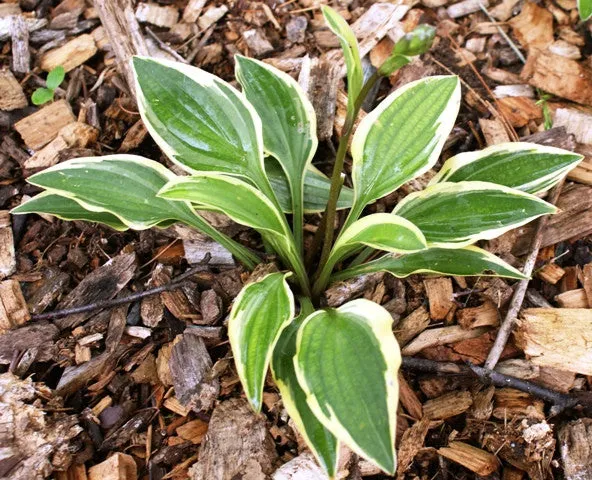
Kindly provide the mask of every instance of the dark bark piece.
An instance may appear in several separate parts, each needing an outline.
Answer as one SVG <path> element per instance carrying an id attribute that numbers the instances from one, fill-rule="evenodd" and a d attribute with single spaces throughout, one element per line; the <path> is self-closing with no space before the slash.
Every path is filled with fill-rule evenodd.
<path id="1" fill-rule="evenodd" d="M 100 300 L 107 300 L 112 298 L 133 278 L 136 268 L 136 255 L 133 253 L 123 253 L 108 262 L 90 274 L 58 304 L 57 309 L 62 309 L 80 306 L 90 304 Z M 56 320 L 55 323 L 60 329 L 71 328 L 78 325 L 96 313 L 97 312 L 86 312 L 67 316 Z"/>
<path id="2" fill-rule="evenodd" d="M 29 31 L 24 17 L 20 15 L 15 15 L 11 17 L 10 29 L 10 33 L 12 44 L 12 68 L 14 72 L 22 74 L 27 74 L 30 70 Z"/>
<path id="3" fill-rule="evenodd" d="M 200 309 L 202 317 L 201 321 L 195 323 L 206 325 L 214 325 L 223 316 L 223 305 L 221 299 L 213 289 L 209 289 L 202 293 L 200 301 Z"/>
<path id="4" fill-rule="evenodd" d="M 327 305 L 331 307 L 337 307 L 352 299 L 360 296 L 368 291 L 372 291 L 385 275 L 381 272 L 358 276 L 348 280 L 331 285 L 329 289 L 325 293 L 327 301 Z"/>
<path id="5" fill-rule="evenodd" d="M 38 362 L 44 362 L 54 359 L 57 351 L 54 341 L 57 337 L 59 333 L 58 329 L 53 325 L 45 322 L 29 325 L 6 333 L 0 336 L 0 364 L 9 364 L 13 359 L 16 352 L 20 352 L 37 349 L 35 360 Z"/>
<path id="6" fill-rule="evenodd" d="M 209 428 L 199 452 L 199 461 L 190 469 L 190 479 L 195 480 L 232 480 L 238 478 L 249 478 L 249 480 L 266 480 L 273 471 L 277 458 L 277 453 L 272 439 L 266 428 L 265 417 L 253 413 L 246 400 L 237 398 L 233 398 L 225 401 L 218 405 L 214 411 L 209 424 Z"/>
<path id="7" fill-rule="evenodd" d="M 150 408 L 138 412 L 129 420 L 106 437 L 100 447 L 101 451 L 117 450 L 123 448 L 124 445 L 128 443 L 133 435 L 143 430 L 151 422 L 158 410 Z"/>
<path id="8" fill-rule="evenodd" d="M 566 480 L 580 480 L 592 478 L 592 418 L 581 418 L 566 424 L 560 428 L 558 434 L 560 451 Z"/>
<path id="9" fill-rule="evenodd" d="M 113 366 L 110 361 L 113 356 L 113 352 L 105 352 L 80 365 L 73 367 L 67 367 L 64 371 L 56 388 L 56 394 L 63 396 L 67 396 L 86 386 L 86 385 Z"/>
<path id="10" fill-rule="evenodd" d="M 216 399 L 220 389 L 219 381 L 214 378 L 208 378 L 212 368 L 212 361 L 202 338 L 186 330 L 181 339 L 173 346 L 169 363 L 170 374 L 175 390 L 175 395 L 181 404 L 197 412 L 210 409 Z"/>
<path id="11" fill-rule="evenodd" d="M 118 67 L 126 81 L 132 95 L 134 94 L 134 78 L 132 69 L 130 64 L 130 60 L 133 55 L 149 55 L 148 49 L 137 20 L 130 0 L 94 0 L 94 5 L 98 12 L 103 26 L 107 34 L 109 41 L 118 61 Z"/>
<path id="12" fill-rule="evenodd" d="M 521 138 L 519 141 L 536 143 L 541 145 L 554 147 L 572 151 L 575 149 L 576 145 L 573 135 L 569 134 L 564 126 L 559 126 Z"/>

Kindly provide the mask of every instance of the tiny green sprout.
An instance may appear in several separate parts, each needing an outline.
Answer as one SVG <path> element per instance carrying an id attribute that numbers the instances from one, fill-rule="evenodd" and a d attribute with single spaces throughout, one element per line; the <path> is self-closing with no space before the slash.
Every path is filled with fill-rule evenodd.
<path id="1" fill-rule="evenodd" d="M 411 61 L 411 57 L 420 55 L 427 52 L 430 48 L 435 37 L 436 29 L 429 25 L 423 24 L 418 26 L 412 31 L 403 36 L 395 45 L 390 56 L 379 69 L 381 75 L 386 76 L 391 74 Z"/>
<path id="2" fill-rule="evenodd" d="M 578 5 L 578 9 L 581 21 L 587 21 L 592 15 L 592 0 L 578 0 L 577 5 Z"/>
<path id="3" fill-rule="evenodd" d="M 55 91 L 63 81 L 65 77 L 65 70 L 61 65 L 49 71 L 46 81 L 46 88 L 41 87 L 34 91 L 31 98 L 34 105 L 42 105 L 52 100 L 53 100 Z"/>

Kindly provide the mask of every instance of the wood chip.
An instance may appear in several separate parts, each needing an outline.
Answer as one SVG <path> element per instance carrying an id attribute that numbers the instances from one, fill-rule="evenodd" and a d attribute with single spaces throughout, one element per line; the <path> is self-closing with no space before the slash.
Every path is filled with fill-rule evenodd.
<path id="1" fill-rule="evenodd" d="M 524 4 L 521 13 L 517 16 L 513 18 L 509 22 L 513 29 L 514 34 L 521 44 L 529 50 L 534 49 L 543 49 L 553 42 L 553 15 L 545 8 L 533 3 L 529 2 Z"/>
<path id="2" fill-rule="evenodd" d="M 460 326 L 467 329 L 488 326 L 498 326 L 500 314 L 496 306 L 490 301 L 486 301 L 480 306 L 461 309 L 456 312 L 456 317 Z"/>
<path id="3" fill-rule="evenodd" d="M 401 347 L 405 346 L 405 345 L 428 327 L 430 323 L 430 316 L 426 309 L 422 306 L 415 310 L 409 315 L 396 324 L 394 331 L 396 339 Z"/>
<path id="4" fill-rule="evenodd" d="M 508 120 L 512 126 L 518 128 L 526 126 L 530 121 L 534 120 L 536 121 L 542 119 L 543 116 L 541 107 L 531 98 L 520 96 L 515 96 L 513 97 L 507 97 L 499 99 L 497 103 L 501 112 Z"/>
<path id="5" fill-rule="evenodd" d="M 0 334 L 7 330 L 11 329 L 24 324 L 30 319 L 29 311 L 21 290 L 20 283 L 11 279 L 0 282 Z"/>
<path id="6" fill-rule="evenodd" d="M 62 128 L 76 120 L 73 114 L 69 104 L 66 100 L 59 100 L 44 107 L 38 111 L 28 116 L 17 122 L 14 126 L 15 130 L 20 134 L 28 148 L 38 150 L 53 140 L 59 133 Z"/>
<path id="7" fill-rule="evenodd" d="M 228 6 L 222 5 L 218 7 L 210 7 L 199 17 L 198 21 L 198 25 L 201 31 L 205 31 L 220 20 L 228 11 Z"/>
<path id="8" fill-rule="evenodd" d="M 448 447 L 439 448 L 437 453 L 459 464 L 481 476 L 488 476 L 495 472 L 500 467 L 500 463 L 496 456 L 479 448 L 470 445 L 463 442 L 451 442 Z"/>
<path id="9" fill-rule="evenodd" d="M 592 309 L 561 309 L 529 309 L 523 310 L 515 335 L 517 344 L 531 359 L 537 365 L 551 367 L 592 376 Z"/>
<path id="10" fill-rule="evenodd" d="M 190 479 L 195 480 L 208 480 L 212 479 L 229 480 L 236 478 L 246 478 L 262 479 L 273 473 L 277 455 L 274 443 L 267 429 L 265 417 L 253 413 L 246 400 L 237 398 L 232 398 L 221 403 L 215 408 L 210 421 L 207 435 L 201 445 L 199 453 L 199 460 L 190 470 Z"/>
<path id="11" fill-rule="evenodd" d="M 242 36 L 248 48 L 252 51 L 254 55 L 259 57 L 268 54 L 274 50 L 274 48 L 267 38 L 263 30 L 259 29 L 250 29 L 243 32 Z"/>
<path id="12" fill-rule="evenodd" d="M 135 13 L 136 18 L 141 22 L 149 23 L 161 27 L 170 28 L 178 22 L 179 16 L 179 12 L 177 8 L 171 5 L 161 6 L 156 3 L 138 3 Z"/>
<path id="13" fill-rule="evenodd" d="M 496 118 L 491 119 L 479 119 L 479 124 L 487 145 L 488 146 L 496 145 L 497 144 L 510 142 L 510 139 L 506 129 L 501 121 Z"/>
<path id="14" fill-rule="evenodd" d="M 23 166 L 28 169 L 34 169 L 47 168 L 57 164 L 60 158 L 60 152 L 70 148 L 85 148 L 90 144 L 96 142 L 99 132 L 96 128 L 81 122 L 73 122 L 60 129 L 58 136 L 28 159 Z"/>
<path id="15" fill-rule="evenodd" d="M 564 470 L 565 480 L 582 480 L 592 478 L 592 418 L 580 418 L 562 426 L 558 431 L 559 447 Z"/>
<path id="16" fill-rule="evenodd" d="M 469 409 L 473 402 L 472 395 L 467 391 L 461 390 L 448 393 L 436 398 L 427 401 L 423 406 L 423 412 L 424 416 L 432 420 L 445 419 L 450 418 L 463 413 Z"/>
<path id="17" fill-rule="evenodd" d="M 88 480 L 137 480 L 137 466 L 132 456 L 117 452 L 103 462 L 94 466 L 89 468 L 88 473 Z"/>
<path id="18" fill-rule="evenodd" d="M 529 55 L 525 66 L 521 73 L 521 78 L 536 87 L 563 98 L 586 105 L 592 105 L 592 69 L 584 64 L 561 56 L 535 49 Z"/>
<path id="19" fill-rule="evenodd" d="M 489 327 L 481 327 L 469 330 L 465 330 L 460 325 L 451 326 L 427 330 L 422 333 L 410 343 L 402 349 L 403 355 L 412 356 L 429 347 L 459 342 L 462 340 L 478 337 L 489 331 Z"/>
<path id="20" fill-rule="evenodd" d="M 180 340 L 176 342 L 172 348 L 169 363 L 170 373 L 176 396 L 182 405 L 195 411 L 209 410 L 216 399 L 220 389 L 219 380 L 209 377 L 212 367 L 212 361 L 202 338 L 189 331 L 185 331 Z"/>
<path id="21" fill-rule="evenodd" d="M 437 278 L 428 278 L 424 280 L 424 283 L 429 302 L 430 315 L 433 320 L 444 320 L 455 307 L 453 296 L 452 280 L 447 277 L 441 277 Z"/>
<path id="22" fill-rule="evenodd" d="M 71 40 L 62 46 L 44 53 L 41 57 L 40 62 L 40 67 L 44 70 L 48 72 L 61 65 L 67 73 L 68 72 L 81 65 L 93 56 L 97 51 L 97 47 L 92 35 L 88 34 L 83 34 Z"/>
<path id="23" fill-rule="evenodd" d="M 482 4 L 485 8 L 489 6 L 488 0 L 464 0 L 453 4 L 447 8 L 446 12 L 450 18 L 457 18 L 465 16 L 480 10 L 480 4 Z"/>
<path id="24" fill-rule="evenodd" d="M 398 478 L 400 479 L 404 478 L 404 474 L 411 465 L 415 457 L 423 447 L 430 424 L 430 421 L 427 417 L 415 423 L 408 429 L 404 433 L 399 444 L 397 454 L 397 470 Z"/>
<path id="25" fill-rule="evenodd" d="M 9 69 L 2 69 L 0 72 L 0 110 L 10 111 L 23 108 L 27 106 L 28 102 L 21 86 Z"/>
<path id="26" fill-rule="evenodd" d="M 57 338 L 59 331 L 53 324 L 42 322 L 41 323 L 31 324 L 8 332 L 0 335 L 0 364 L 8 364 L 14 360 L 15 354 L 21 354 L 30 349 L 35 350 L 35 361 L 40 362 L 54 360 L 57 350 L 54 341 Z"/>
<path id="27" fill-rule="evenodd" d="M 590 304 L 588 302 L 588 298 L 584 289 L 580 288 L 581 289 L 570 290 L 562 293 L 555 296 L 554 299 L 561 308 L 584 309 L 590 308 Z"/>
<path id="28" fill-rule="evenodd" d="M 4 210 L 0 210 L 0 280 L 1 280 L 13 274 L 16 269 L 16 261 L 14 243 L 12 228 L 9 211 Z"/>
<path id="29" fill-rule="evenodd" d="M 587 113 L 571 108 L 559 108 L 554 112 L 553 125 L 555 127 L 564 126 L 568 134 L 573 134 L 577 142 L 585 144 L 592 144 L 592 114 Z"/>
<path id="30" fill-rule="evenodd" d="M 555 285 L 565 274 L 565 270 L 560 267 L 554 263 L 548 263 L 543 267 L 536 272 L 536 275 L 544 281 L 550 284 Z"/>
<path id="31" fill-rule="evenodd" d="M 186 440 L 190 441 L 194 444 L 200 444 L 206 433 L 208 429 L 208 424 L 202 420 L 198 419 L 186 423 L 177 428 L 176 431 L 177 435 Z"/>

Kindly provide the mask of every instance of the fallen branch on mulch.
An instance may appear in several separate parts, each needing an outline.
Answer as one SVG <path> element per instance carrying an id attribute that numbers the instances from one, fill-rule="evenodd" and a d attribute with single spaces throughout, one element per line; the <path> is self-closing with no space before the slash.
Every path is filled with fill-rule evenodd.
<path id="1" fill-rule="evenodd" d="M 564 394 L 541 386 L 534 383 L 471 364 L 458 364 L 451 362 L 440 362 L 426 359 L 410 357 L 403 357 L 402 364 L 402 368 L 408 370 L 439 374 L 476 375 L 478 379 L 487 385 L 492 384 L 497 387 L 506 387 L 516 389 L 549 402 L 553 405 L 555 415 L 566 409 L 580 406 L 588 408 L 592 408 L 592 396 L 583 394 L 575 396 Z"/>
<path id="2" fill-rule="evenodd" d="M 209 253 L 198 265 L 190 269 L 186 272 L 176 277 L 164 285 L 139 292 L 119 298 L 94 302 L 89 304 L 79 306 L 30 316 L 32 320 L 53 320 L 75 314 L 82 313 L 111 308 L 121 305 L 135 302 L 144 298 L 182 287 L 187 280 L 194 275 L 203 271 L 205 266 L 209 261 L 210 257 Z"/>

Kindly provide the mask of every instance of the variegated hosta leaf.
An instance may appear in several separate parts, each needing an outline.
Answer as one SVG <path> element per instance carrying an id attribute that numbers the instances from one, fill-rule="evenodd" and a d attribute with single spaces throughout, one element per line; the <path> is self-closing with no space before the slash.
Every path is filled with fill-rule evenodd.
<path id="1" fill-rule="evenodd" d="M 348 24 L 335 10 L 330 7 L 323 5 L 321 8 L 326 22 L 333 33 L 338 36 L 342 49 L 347 70 L 348 110 L 352 110 L 355 102 L 363 86 L 363 71 L 359 49 L 357 40 L 354 33 Z"/>
<path id="2" fill-rule="evenodd" d="M 224 246 L 249 268 L 253 268 L 261 260 L 246 248 L 216 230 L 195 212 L 188 202 L 180 202 L 157 197 L 159 190 L 176 176 L 159 163 L 135 155 L 113 155 L 101 157 L 75 159 L 62 163 L 29 177 L 28 181 L 53 193 L 75 200 L 78 204 L 91 212 L 115 215 L 127 227 L 138 230 L 142 230 L 157 226 L 169 225 L 177 220 L 196 228 Z"/>
<path id="3" fill-rule="evenodd" d="M 284 406 L 289 415 L 295 423 L 299 431 L 323 468 L 332 479 L 335 475 L 337 469 L 338 451 L 338 440 L 319 421 L 309 407 L 306 400 L 306 394 L 298 382 L 295 371 L 294 360 L 296 353 L 296 343 L 298 331 L 306 317 L 315 311 L 310 301 L 302 301 L 300 315 L 283 330 L 273 352 L 271 363 L 271 368 L 275 382 L 279 389 Z"/>
<path id="4" fill-rule="evenodd" d="M 460 276 L 497 276 L 518 279 L 529 278 L 496 256 L 482 249 L 472 246 L 458 249 L 431 248 L 415 253 L 400 255 L 387 255 L 362 265 L 344 270 L 335 274 L 331 277 L 331 281 L 340 281 L 359 275 L 382 271 L 387 272 L 400 278 L 419 273 L 431 273 Z"/>
<path id="5" fill-rule="evenodd" d="M 157 196 L 165 199 L 190 202 L 196 205 L 197 210 L 201 206 L 222 212 L 240 224 L 262 231 L 267 231 L 282 235 L 287 235 L 282 217 L 270 200 L 258 190 L 244 181 L 237 178 L 215 173 L 200 173 L 191 176 L 174 178 L 161 189 Z"/>
<path id="6" fill-rule="evenodd" d="M 298 381 L 307 395 L 308 404 L 316 416 L 331 433 L 357 453 L 390 474 L 394 473 L 396 465 L 394 444 L 395 438 L 398 389 L 397 373 L 401 360 L 399 348 L 392 332 L 392 317 L 382 306 L 367 300 L 354 300 L 337 309 L 323 309 L 308 316 L 298 332 L 295 364 Z"/>
<path id="7" fill-rule="evenodd" d="M 256 185 L 265 187 L 263 160 L 263 147 L 261 121 L 254 109 L 240 92 L 219 78 L 198 68 L 180 63 L 145 57 L 134 57 L 133 61 L 139 110 L 146 128 L 164 152 L 174 161 L 189 172 L 210 171 L 240 175 L 252 179 Z"/>
<path id="8" fill-rule="evenodd" d="M 306 171 L 304 181 L 304 213 L 315 213 L 324 211 L 328 202 L 331 180 L 321 172 L 311 165 Z M 292 213 L 292 206 L 290 188 L 285 174 L 280 165 L 272 158 L 268 158 L 265 162 L 267 175 L 282 209 L 286 213 Z M 353 200 L 353 190 L 344 186 L 341 189 L 337 207 L 339 209 L 351 208 Z"/>
<path id="9" fill-rule="evenodd" d="M 583 157 L 578 154 L 557 148 L 522 142 L 495 145 L 480 151 L 459 154 L 446 161 L 440 171 L 432 180 L 430 184 L 445 182 L 476 181 L 489 182 L 513 188 L 534 194 L 548 190 L 581 161 Z"/>
<path id="10" fill-rule="evenodd" d="M 236 54 L 236 76 L 243 88 L 244 93 L 259 115 L 264 126 L 263 133 L 264 149 L 282 165 L 293 191 L 302 191 L 303 178 L 317 146 L 316 127 L 316 117 L 313 107 L 297 82 L 290 76 L 266 63 Z M 302 202 L 302 192 L 297 199 Z"/>
<path id="11" fill-rule="evenodd" d="M 235 300 L 230 316 L 228 326 L 228 334 L 238 374 L 248 399 L 255 411 L 259 412 L 261 408 L 263 390 L 265 378 L 271 359 L 273 351 L 283 329 L 290 323 L 294 316 L 294 298 L 285 279 L 290 274 L 278 273 L 271 273 L 259 280 L 244 287 Z"/>
<path id="12" fill-rule="evenodd" d="M 51 192 L 76 200 L 81 206 L 93 212 L 107 212 L 117 217 L 130 228 L 138 230 L 151 228 L 167 220 L 183 220 L 196 216 L 187 202 L 177 202 L 157 197 L 158 191 L 168 182 L 177 177 L 158 162 L 132 155 L 111 155 L 102 157 L 76 159 L 58 164 L 29 177 L 28 182 L 44 188 Z"/>
<path id="13" fill-rule="evenodd" d="M 118 217 L 107 212 L 96 212 L 90 211 L 82 206 L 73 199 L 56 194 L 47 192 L 43 192 L 12 210 L 11 214 L 27 214 L 31 213 L 44 214 L 49 214 L 68 221 L 79 220 L 102 223 L 119 231 L 125 231 L 129 227 L 121 221 Z"/>
<path id="14" fill-rule="evenodd" d="M 458 78 L 454 76 L 436 76 L 426 78 L 407 84 L 390 95 L 362 120 L 354 135 L 351 149 L 353 160 L 352 176 L 356 198 L 353 215 L 355 220 L 365 205 L 392 192 L 407 181 L 423 173 L 433 166 L 437 160 L 445 141 L 454 125 L 460 103 L 460 86 Z"/>
<path id="15" fill-rule="evenodd" d="M 398 204 L 393 213 L 403 217 L 415 224 L 422 231 L 429 245 L 447 248 L 455 248 L 469 245 L 480 239 L 492 239 L 512 229 L 525 224 L 540 216 L 556 212 L 556 207 L 530 194 L 491 183 L 481 182 L 460 182 L 458 183 L 440 183 L 428 187 L 423 191 L 411 194 Z"/>
<path id="16" fill-rule="evenodd" d="M 406 253 L 415 252 L 427 248 L 426 240 L 421 230 L 410 221 L 396 215 L 385 213 L 376 213 L 364 217 L 354 223 L 342 233 L 334 245 L 329 262 L 334 264 L 346 257 L 362 245 L 368 246 L 377 249 L 397 253 Z"/>

